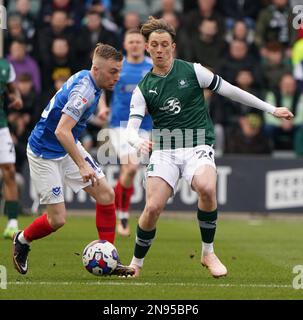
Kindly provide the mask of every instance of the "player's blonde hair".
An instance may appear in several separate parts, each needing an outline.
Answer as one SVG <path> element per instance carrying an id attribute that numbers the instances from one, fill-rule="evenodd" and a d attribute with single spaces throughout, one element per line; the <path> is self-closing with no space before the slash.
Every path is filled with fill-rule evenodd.
<path id="1" fill-rule="evenodd" d="M 93 63 L 98 58 L 111 59 L 117 61 L 122 61 L 123 59 L 123 54 L 115 49 L 115 48 L 109 45 L 100 43 L 97 43 L 96 47 L 93 54 Z"/>
<path id="2" fill-rule="evenodd" d="M 152 16 L 149 16 L 148 21 L 142 25 L 141 30 L 142 35 L 145 37 L 146 41 L 148 41 L 150 34 L 154 32 L 158 33 L 162 33 L 166 32 L 169 33 L 173 41 L 175 40 L 176 32 L 174 27 L 170 25 L 163 19 L 157 19 Z"/>

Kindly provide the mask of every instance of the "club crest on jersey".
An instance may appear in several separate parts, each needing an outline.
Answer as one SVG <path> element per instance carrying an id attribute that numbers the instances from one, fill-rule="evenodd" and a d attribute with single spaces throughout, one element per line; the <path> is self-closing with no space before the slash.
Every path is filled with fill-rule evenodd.
<path id="1" fill-rule="evenodd" d="M 178 80 L 178 87 L 179 89 L 186 88 L 189 86 L 189 81 L 188 83 L 187 79 L 180 79 L 182 80 Z"/>
<path id="2" fill-rule="evenodd" d="M 180 113 L 181 109 L 181 103 L 178 98 L 173 97 L 169 97 L 171 98 L 166 99 L 162 107 L 158 108 L 162 111 L 164 111 L 169 114 L 176 114 Z"/>
<path id="3" fill-rule="evenodd" d="M 56 197 L 60 195 L 61 193 L 61 187 L 54 187 L 52 190 L 52 192 Z"/>

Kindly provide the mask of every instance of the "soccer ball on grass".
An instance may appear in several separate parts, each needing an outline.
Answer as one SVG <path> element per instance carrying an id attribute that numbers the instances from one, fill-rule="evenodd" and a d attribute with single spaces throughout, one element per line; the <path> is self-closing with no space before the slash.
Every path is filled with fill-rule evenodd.
<path id="1" fill-rule="evenodd" d="M 103 240 L 95 240 L 88 244 L 85 248 L 83 252 L 82 259 L 84 267 L 91 273 L 97 276 L 109 275 L 114 271 L 117 266 L 118 258 L 118 254 L 117 250 L 113 244 L 107 241 Z"/>

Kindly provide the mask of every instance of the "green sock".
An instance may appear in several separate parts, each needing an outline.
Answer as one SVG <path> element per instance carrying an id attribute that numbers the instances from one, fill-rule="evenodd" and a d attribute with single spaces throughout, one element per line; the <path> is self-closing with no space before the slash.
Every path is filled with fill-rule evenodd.
<path id="1" fill-rule="evenodd" d="M 205 243 L 212 243 L 214 240 L 216 229 L 217 213 L 217 209 L 211 212 L 208 212 L 201 210 L 198 208 L 197 216 L 199 224 L 201 235 L 202 241 Z"/>
<path id="2" fill-rule="evenodd" d="M 144 258 L 148 251 L 155 237 L 156 231 L 156 229 L 149 231 L 145 231 L 140 228 L 138 224 L 137 228 L 136 245 L 135 243 L 134 256 L 139 259 L 140 259 Z"/>
<path id="3" fill-rule="evenodd" d="M 8 220 L 13 219 L 17 219 L 19 207 L 19 205 L 18 201 L 5 201 L 4 210 L 4 214 L 7 215 L 8 219 Z"/>

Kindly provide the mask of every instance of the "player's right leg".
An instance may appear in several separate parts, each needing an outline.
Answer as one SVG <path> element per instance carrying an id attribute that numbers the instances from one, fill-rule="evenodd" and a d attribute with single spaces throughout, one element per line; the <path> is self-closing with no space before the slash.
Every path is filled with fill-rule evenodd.
<path id="1" fill-rule="evenodd" d="M 15 168 L 16 156 L 13 141 L 8 128 L 7 127 L 3 128 L 0 128 L 0 169 L 2 170 L 3 178 L 3 197 L 5 201 L 4 210 L 5 216 L 7 214 L 8 222 L 3 234 L 3 237 L 7 239 L 12 239 L 13 235 L 18 229 L 18 223 L 17 218 L 19 209 L 18 194 L 18 190 L 16 180 L 16 173 Z"/>
<path id="2" fill-rule="evenodd" d="M 40 203 L 47 205 L 47 213 L 44 214 L 35 219 L 32 223 L 23 230 L 15 234 L 13 241 L 13 261 L 17 271 L 24 275 L 28 270 L 28 255 L 31 242 L 47 236 L 64 225 L 66 216 L 66 211 L 64 203 L 62 177 L 63 175 L 61 171 L 61 160 L 48 160 L 40 158 L 34 155 L 32 151 L 28 148 L 27 153 L 32 181 L 36 190 L 39 190 L 40 199 Z"/>
<path id="3" fill-rule="evenodd" d="M 172 194 L 173 190 L 171 186 L 165 181 L 162 178 L 155 176 L 151 177 L 148 177 L 146 183 L 146 204 L 144 210 L 139 219 L 137 227 L 137 232 L 134 253 L 130 266 L 136 269 L 134 277 L 138 277 L 141 269 L 143 266 L 144 259 L 148 251 L 151 246 L 156 234 L 156 224 L 159 217 L 169 198 Z"/>

